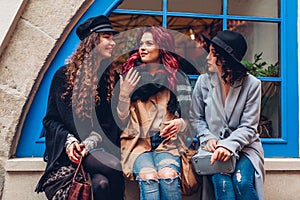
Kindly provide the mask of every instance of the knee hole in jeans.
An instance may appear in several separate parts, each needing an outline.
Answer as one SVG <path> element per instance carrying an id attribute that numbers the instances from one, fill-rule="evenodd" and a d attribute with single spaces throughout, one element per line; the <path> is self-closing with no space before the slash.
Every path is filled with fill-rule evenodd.
<path id="1" fill-rule="evenodd" d="M 164 167 L 158 171 L 158 176 L 163 179 L 173 179 L 177 177 L 178 175 L 177 171 L 176 171 L 170 167 Z"/>
<path id="2" fill-rule="evenodd" d="M 158 175 L 155 169 L 148 167 L 150 168 L 145 168 L 141 169 L 139 173 L 138 172 L 138 177 L 142 178 L 140 179 L 154 180 L 158 180 Z"/>

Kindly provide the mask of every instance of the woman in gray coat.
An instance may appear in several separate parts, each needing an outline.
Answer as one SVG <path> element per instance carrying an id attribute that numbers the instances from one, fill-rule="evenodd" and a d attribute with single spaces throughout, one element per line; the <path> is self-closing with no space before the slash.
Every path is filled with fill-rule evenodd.
<path id="1" fill-rule="evenodd" d="M 207 59 L 208 73 L 199 76 L 193 92 L 191 112 L 191 124 L 200 141 L 200 146 L 213 153 L 210 161 L 212 166 L 218 160 L 224 162 L 228 160 L 232 154 L 237 160 L 235 171 L 231 174 L 215 174 L 203 177 L 203 189 L 204 199 L 241 199 L 246 200 L 264 199 L 263 192 L 264 173 L 263 160 L 263 150 L 261 142 L 256 130 L 259 122 L 261 99 L 261 82 L 253 76 L 247 73 L 247 69 L 240 63 L 247 50 L 247 45 L 243 36 L 239 33 L 226 30 L 221 32 L 211 40 L 203 35 L 207 45 L 208 54 Z"/>

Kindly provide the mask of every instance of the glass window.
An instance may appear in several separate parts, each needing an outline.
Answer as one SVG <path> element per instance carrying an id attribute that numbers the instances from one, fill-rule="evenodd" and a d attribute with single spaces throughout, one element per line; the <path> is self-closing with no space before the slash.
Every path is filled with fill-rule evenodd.
<path id="1" fill-rule="evenodd" d="M 207 52 L 203 49 L 201 44 L 202 40 L 200 36 L 202 33 L 210 36 L 222 30 L 222 20 L 220 19 L 201 18 L 181 17 L 167 17 L 167 28 L 177 31 L 186 35 L 196 42 L 191 42 L 190 44 L 182 43 L 176 36 L 175 39 L 177 47 L 177 52 L 184 57 L 189 60 L 189 63 L 184 63 L 184 69 L 182 70 L 188 74 L 197 75 L 205 72 L 206 60 Z"/>
<path id="2" fill-rule="evenodd" d="M 279 17 L 279 0 L 228 0 L 228 14 L 230 15 L 249 16 L 270 17 Z"/>
<path id="3" fill-rule="evenodd" d="M 258 129 L 258 131 L 262 138 L 281 138 L 281 125 L 280 127 L 281 122 L 280 113 L 281 115 L 280 108 L 280 83 L 276 82 L 271 82 L 263 81 L 262 83 L 261 116 L 260 123 Z"/>
<path id="4" fill-rule="evenodd" d="M 162 24 L 162 16 L 154 15 L 133 14 L 116 14 L 112 13 L 109 17 L 112 23 L 112 26 L 117 30 L 121 32 L 122 31 L 124 31 L 136 28 L 148 26 L 161 26 Z"/>
<path id="5" fill-rule="evenodd" d="M 137 10 L 149 10 L 158 11 L 162 11 L 162 1 L 160 0 L 125 0 L 120 4 L 122 5 L 119 5 L 118 9 L 122 9 Z"/>
<path id="6" fill-rule="evenodd" d="M 227 29 L 237 31 L 242 33 L 245 37 L 247 41 L 248 47 L 247 53 L 244 59 L 249 60 L 249 61 L 253 60 L 255 54 L 263 53 L 261 58 L 268 63 L 275 63 L 279 61 L 279 43 L 280 41 L 279 36 L 279 32 L 280 28 L 278 23 L 268 22 L 260 22 L 241 20 L 227 20 Z"/>
<path id="7" fill-rule="evenodd" d="M 186 12 L 195 13 L 214 14 L 221 14 L 222 12 L 223 6 L 223 2 L 219 0 L 208 0 L 210 1 L 204 0 L 168 0 L 168 11 L 171 12 Z"/>

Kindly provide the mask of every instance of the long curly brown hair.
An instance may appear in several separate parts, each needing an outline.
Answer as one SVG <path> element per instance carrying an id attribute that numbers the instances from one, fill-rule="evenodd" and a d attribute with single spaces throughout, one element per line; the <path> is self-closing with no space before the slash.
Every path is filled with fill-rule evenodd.
<path id="1" fill-rule="evenodd" d="M 66 91 L 62 94 L 62 98 L 70 97 L 74 110 L 79 119 L 92 118 L 92 110 L 95 105 L 99 105 L 101 100 L 98 91 L 98 83 L 100 79 L 98 76 L 97 72 L 100 66 L 99 56 L 99 52 L 94 49 L 100 42 L 101 33 L 93 33 L 89 35 L 89 36 L 82 40 L 75 52 L 69 57 L 67 61 L 67 65 L 65 74 L 67 78 Z M 106 80 L 108 84 L 107 100 L 110 101 L 112 95 L 115 82 L 115 68 L 111 68 L 105 71 Z"/>

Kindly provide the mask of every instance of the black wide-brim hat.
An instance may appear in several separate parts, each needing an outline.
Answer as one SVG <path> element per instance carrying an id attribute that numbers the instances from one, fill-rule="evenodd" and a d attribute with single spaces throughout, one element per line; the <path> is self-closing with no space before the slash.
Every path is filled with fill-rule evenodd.
<path id="1" fill-rule="evenodd" d="M 118 34 L 119 32 L 113 29 L 110 21 L 106 16 L 102 15 L 94 17 L 88 19 L 77 27 L 76 32 L 76 33 L 80 40 L 82 40 L 87 37 L 93 32 L 101 33 L 102 32 L 110 32 L 114 34 Z"/>
<path id="2" fill-rule="evenodd" d="M 205 41 L 207 46 L 206 50 L 209 52 L 209 46 L 211 43 L 221 51 L 220 54 L 229 59 L 237 66 L 242 68 L 240 69 L 248 70 L 241 62 L 247 50 L 247 44 L 245 39 L 242 34 L 241 34 L 237 32 L 228 30 L 224 30 L 211 39 L 210 39 L 203 34 L 202 35 Z"/>

